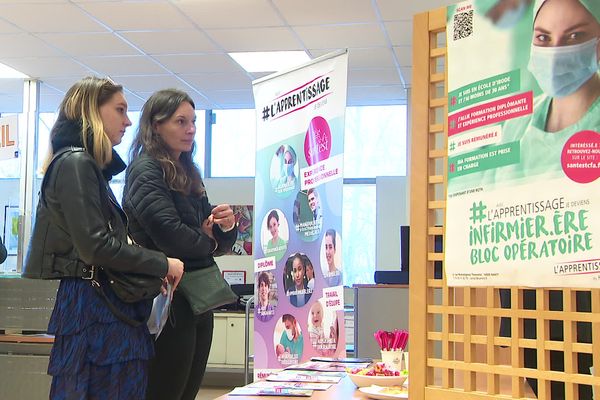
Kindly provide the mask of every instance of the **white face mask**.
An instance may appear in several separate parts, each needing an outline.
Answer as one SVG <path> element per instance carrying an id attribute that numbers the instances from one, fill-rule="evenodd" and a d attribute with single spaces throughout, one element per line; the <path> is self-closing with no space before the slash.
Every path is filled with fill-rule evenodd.
<path id="1" fill-rule="evenodd" d="M 598 71 L 598 55 L 596 49 L 599 39 L 596 38 L 589 41 L 576 45 L 553 47 L 548 47 L 532 46 L 528 69 L 534 76 L 542 90 L 549 96 L 554 97 L 562 97 L 570 95 L 578 89 Z"/>
<path id="2" fill-rule="evenodd" d="M 294 337 L 293 338 L 293 333 L 292 329 L 285 329 L 285 330 L 288 340 L 292 341 Z"/>

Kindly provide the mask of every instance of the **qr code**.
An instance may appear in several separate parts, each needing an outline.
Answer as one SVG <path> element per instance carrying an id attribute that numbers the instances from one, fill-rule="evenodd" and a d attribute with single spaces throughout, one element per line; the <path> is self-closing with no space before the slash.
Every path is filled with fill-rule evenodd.
<path id="1" fill-rule="evenodd" d="M 454 33 L 453 37 L 454 41 L 468 37 L 473 33 L 473 10 L 469 11 L 460 13 L 454 15 Z"/>

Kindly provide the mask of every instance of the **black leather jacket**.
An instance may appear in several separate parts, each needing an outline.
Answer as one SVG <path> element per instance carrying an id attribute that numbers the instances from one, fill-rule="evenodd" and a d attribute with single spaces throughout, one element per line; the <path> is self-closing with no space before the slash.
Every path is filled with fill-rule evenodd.
<path id="1" fill-rule="evenodd" d="M 126 180 L 123 197 L 123 206 L 129 218 L 129 232 L 136 242 L 145 247 L 162 251 L 168 256 L 182 259 L 186 271 L 204 268 L 215 264 L 213 256 L 224 254 L 231 249 L 237 237 L 237 229 L 224 233 L 216 223 L 213 227 L 213 234 L 217 243 L 202 231 L 201 224 L 211 213 L 212 208 L 206 196 L 199 197 L 180 193 L 169 189 L 164 179 L 162 167 L 158 161 L 144 153 L 132 162 L 127 169 Z"/>
<path id="2" fill-rule="evenodd" d="M 125 272 L 133 272 L 161 277 L 166 276 L 168 269 L 166 256 L 159 252 L 128 244 L 127 237 L 126 217 L 116 201 L 104 176 L 108 178 L 124 169 L 125 165 L 113 150 L 113 161 L 102 172 L 90 154 L 81 150 L 68 152 L 54 162 L 47 174 L 38 205 L 36 219 L 22 275 L 23 277 L 40 279 L 59 279 L 65 277 L 80 277 L 89 275 L 89 265 L 99 266 Z M 54 153 L 67 144 L 74 145 L 81 144 L 78 133 L 79 125 L 72 121 L 65 121 L 59 134 L 63 141 L 53 139 Z"/>

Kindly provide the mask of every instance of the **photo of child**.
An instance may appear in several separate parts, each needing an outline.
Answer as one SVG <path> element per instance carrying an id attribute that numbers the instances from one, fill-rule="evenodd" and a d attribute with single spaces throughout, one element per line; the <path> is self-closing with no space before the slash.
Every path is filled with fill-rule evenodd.
<path id="1" fill-rule="evenodd" d="M 323 299 L 320 299 L 311 306 L 308 318 L 308 330 L 311 344 L 320 356 L 331 356 L 335 353 L 337 348 L 339 327 L 337 317 L 335 311 L 331 310 L 326 310 L 323 306 Z"/>

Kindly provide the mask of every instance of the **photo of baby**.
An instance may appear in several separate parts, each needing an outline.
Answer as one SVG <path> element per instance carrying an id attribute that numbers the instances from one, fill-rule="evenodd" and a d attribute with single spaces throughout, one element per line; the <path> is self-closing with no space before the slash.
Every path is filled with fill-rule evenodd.
<path id="1" fill-rule="evenodd" d="M 308 330 L 311 344 L 320 356 L 332 356 L 336 352 L 338 340 L 339 329 L 337 317 L 335 311 L 331 310 L 326 310 L 323 305 L 323 299 L 321 298 L 311 306 L 308 318 Z"/>

